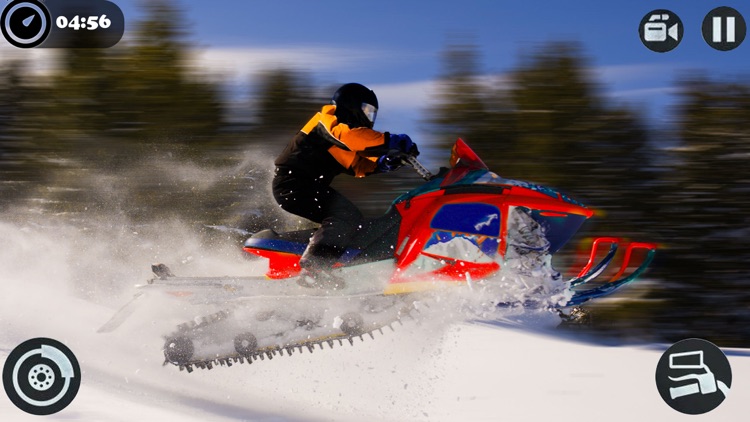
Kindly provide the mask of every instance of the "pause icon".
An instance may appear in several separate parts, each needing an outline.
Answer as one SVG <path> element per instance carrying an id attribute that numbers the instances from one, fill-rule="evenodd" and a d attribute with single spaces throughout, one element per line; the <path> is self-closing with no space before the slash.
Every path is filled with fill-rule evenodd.
<path id="1" fill-rule="evenodd" d="M 736 24 L 735 26 L 736 18 L 733 16 L 726 16 L 726 43 L 736 43 Z M 722 21 L 724 18 L 717 16 L 713 18 L 713 37 L 712 41 L 715 43 L 721 43 L 723 40 Z"/>
<path id="2" fill-rule="evenodd" d="M 746 33 L 746 23 L 742 15 L 734 9 L 729 7 L 718 7 L 710 12 L 704 19 L 702 29 L 704 39 L 712 48 L 723 51 L 727 51 L 737 48 L 744 40 Z"/>

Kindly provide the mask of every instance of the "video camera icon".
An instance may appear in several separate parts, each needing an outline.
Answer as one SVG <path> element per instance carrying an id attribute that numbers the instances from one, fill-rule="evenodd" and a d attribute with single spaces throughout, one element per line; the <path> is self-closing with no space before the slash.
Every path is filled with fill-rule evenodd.
<path id="1" fill-rule="evenodd" d="M 679 23 L 675 23 L 671 27 L 667 28 L 667 23 L 671 15 L 667 14 L 655 14 L 650 17 L 648 22 L 644 25 L 644 37 L 646 42 L 662 42 L 666 41 L 668 36 L 677 41 L 679 41 Z"/>
<path id="2" fill-rule="evenodd" d="M 639 33 L 641 40 L 645 46 L 653 51 L 660 52 L 667 52 L 677 47 L 681 41 L 684 31 L 682 23 L 679 17 L 671 11 L 665 10 L 655 10 L 645 15 L 640 24 L 639 29 Z"/>

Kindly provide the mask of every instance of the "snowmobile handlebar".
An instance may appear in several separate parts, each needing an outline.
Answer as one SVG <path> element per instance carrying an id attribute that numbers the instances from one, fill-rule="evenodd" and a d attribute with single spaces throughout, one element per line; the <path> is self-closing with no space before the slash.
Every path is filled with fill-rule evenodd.
<path id="1" fill-rule="evenodd" d="M 402 159 L 403 163 L 412 167 L 424 180 L 429 181 L 435 176 L 428 170 L 417 160 L 415 156 L 409 155 L 405 155 Z"/>

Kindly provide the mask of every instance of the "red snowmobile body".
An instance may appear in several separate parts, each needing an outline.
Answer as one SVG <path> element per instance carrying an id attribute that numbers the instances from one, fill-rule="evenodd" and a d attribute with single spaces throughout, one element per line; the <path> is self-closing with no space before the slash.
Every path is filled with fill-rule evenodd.
<path id="1" fill-rule="evenodd" d="M 397 198 L 384 216 L 366 223 L 341 258 L 338 266 L 356 265 L 377 261 L 394 260 L 395 269 L 386 288 L 385 294 L 406 293 L 434 288 L 436 284 L 459 283 L 486 278 L 498 272 L 509 249 L 554 254 L 567 243 L 593 211 L 582 204 L 553 189 L 521 181 L 505 179 L 490 171 L 478 156 L 460 139 L 453 145 L 449 169 L 444 169 L 439 175 L 424 177 L 429 179 L 424 185 Z M 626 242 L 617 238 L 601 238 L 594 241 L 588 264 L 570 281 L 572 286 L 588 283 L 601 274 L 614 257 L 619 246 L 626 245 L 620 271 L 607 283 L 593 289 L 576 291 L 568 305 L 574 305 L 607 294 L 637 278 L 650 262 L 655 251 L 655 244 Z M 270 229 L 256 234 L 247 240 L 244 251 L 269 259 L 268 279 L 294 278 L 299 272 L 299 260 L 313 231 L 308 230 L 278 234 Z M 640 249 L 647 251 L 641 263 L 626 276 L 634 251 Z M 594 265 L 602 244 L 610 244 L 610 249 L 598 264 Z M 531 232 L 543 234 L 536 239 Z"/>

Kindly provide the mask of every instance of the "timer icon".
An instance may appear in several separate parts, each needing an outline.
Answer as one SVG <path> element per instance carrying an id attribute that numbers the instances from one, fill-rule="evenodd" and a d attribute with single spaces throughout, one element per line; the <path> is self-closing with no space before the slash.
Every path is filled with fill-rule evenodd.
<path id="1" fill-rule="evenodd" d="M 0 28 L 7 41 L 13 45 L 20 48 L 33 48 L 44 42 L 49 34 L 51 28 L 50 23 L 51 18 L 49 13 L 45 6 L 38 0 L 14 0 L 5 7 L 0 18 Z"/>

